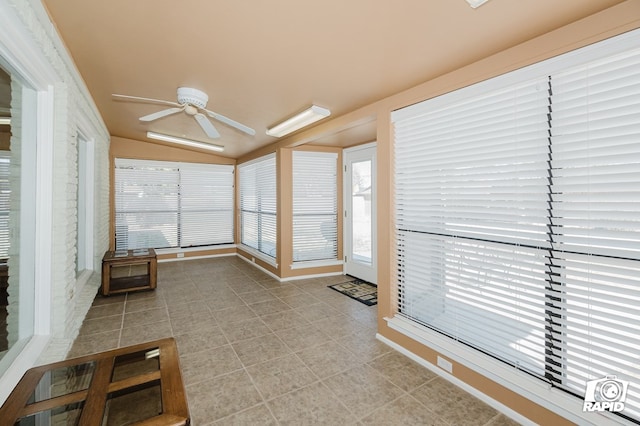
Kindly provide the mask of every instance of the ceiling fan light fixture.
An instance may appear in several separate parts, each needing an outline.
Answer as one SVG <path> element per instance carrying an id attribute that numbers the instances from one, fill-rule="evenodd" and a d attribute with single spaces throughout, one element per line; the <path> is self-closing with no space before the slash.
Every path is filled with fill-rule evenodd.
<path id="1" fill-rule="evenodd" d="M 475 9 L 487 2 L 489 0 L 466 0 L 471 7 Z"/>
<path id="2" fill-rule="evenodd" d="M 147 136 L 148 138 L 190 147 L 213 151 L 220 152 L 224 152 L 224 146 L 205 143 L 183 138 L 148 131 Z"/>
<path id="3" fill-rule="evenodd" d="M 177 99 L 180 104 L 191 104 L 196 106 L 199 108 L 205 108 L 208 102 L 208 95 L 204 92 L 200 90 L 194 88 L 184 87 L 179 87 L 177 90 Z"/>
<path id="4" fill-rule="evenodd" d="M 329 109 L 313 105 L 311 107 L 299 113 L 268 129 L 267 128 L 266 134 L 274 137 L 282 137 L 295 131 L 314 123 L 327 117 L 331 114 Z"/>

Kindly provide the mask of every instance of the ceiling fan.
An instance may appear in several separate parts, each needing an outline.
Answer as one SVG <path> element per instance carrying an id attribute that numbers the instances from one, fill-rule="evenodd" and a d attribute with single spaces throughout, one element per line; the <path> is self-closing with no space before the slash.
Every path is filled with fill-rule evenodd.
<path id="1" fill-rule="evenodd" d="M 114 99 L 124 101 L 129 101 L 171 106 L 170 108 L 153 113 L 139 118 L 140 121 L 148 122 L 184 111 L 188 115 L 192 116 L 198 123 L 209 138 L 219 138 L 220 134 L 211 122 L 207 117 L 208 116 L 250 135 L 255 135 L 255 130 L 220 114 L 206 109 L 208 98 L 207 94 L 197 89 L 185 87 L 179 87 L 177 90 L 177 102 L 147 98 L 116 94 L 112 95 Z"/>

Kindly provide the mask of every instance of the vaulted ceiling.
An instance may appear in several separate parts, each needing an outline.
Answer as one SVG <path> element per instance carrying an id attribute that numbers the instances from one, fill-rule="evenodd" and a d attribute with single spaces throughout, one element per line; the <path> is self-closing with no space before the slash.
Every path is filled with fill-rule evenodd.
<path id="1" fill-rule="evenodd" d="M 112 135 L 144 141 L 148 130 L 224 145 L 224 155 L 235 158 L 277 140 L 265 134 L 266 128 L 312 104 L 329 108 L 334 118 L 614 5 L 622 0 L 493 0 L 474 10 L 463 0 L 245 0 L 241 1 L 225 0 L 43 0 Z M 166 107 L 160 105 L 114 101 L 113 93 L 175 101 L 177 88 L 182 86 L 197 88 L 210 95 L 207 108 L 254 128 L 257 135 L 250 136 L 214 121 L 222 136 L 216 140 L 209 139 L 191 117 L 181 113 L 147 123 L 137 119 Z M 323 143 L 345 146 L 372 137 L 370 130 L 356 130 L 326 138 Z"/>

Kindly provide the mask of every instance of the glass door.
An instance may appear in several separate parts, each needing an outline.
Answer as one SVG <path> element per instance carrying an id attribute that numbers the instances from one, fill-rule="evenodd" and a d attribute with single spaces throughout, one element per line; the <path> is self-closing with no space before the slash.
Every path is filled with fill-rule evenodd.
<path id="1" fill-rule="evenodd" d="M 372 283 L 377 284 L 376 249 L 376 184 L 375 143 L 372 143 L 344 150 L 345 190 L 345 212 L 344 216 L 345 248 L 345 273 Z"/>

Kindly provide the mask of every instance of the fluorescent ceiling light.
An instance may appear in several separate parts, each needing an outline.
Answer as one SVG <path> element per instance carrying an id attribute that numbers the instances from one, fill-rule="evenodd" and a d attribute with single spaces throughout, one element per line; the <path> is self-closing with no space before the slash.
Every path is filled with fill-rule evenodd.
<path id="1" fill-rule="evenodd" d="M 299 129 L 309 125 L 329 116 L 330 112 L 328 109 L 313 105 L 311 107 L 271 128 L 267 129 L 266 134 L 275 137 L 282 137 Z"/>
<path id="2" fill-rule="evenodd" d="M 472 8 L 476 8 L 482 5 L 488 1 L 489 0 L 466 0 Z"/>
<path id="3" fill-rule="evenodd" d="M 10 125 L 11 123 L 11 118 L 9 117 L 0 117 L 0 125 Z"/>
<path id="4" fill-rule="evenodd" d="M 220 152 L 224 151 L 224 147 L 220 145 L 215 145 L 182 138 L 157 133 L 148 131 L 146 136 L 149 138 L 177 144 L 191 147 L 214 151 Z"/>

